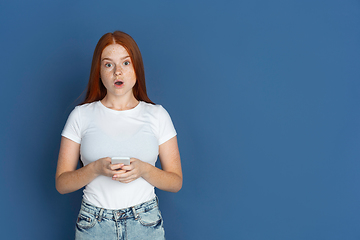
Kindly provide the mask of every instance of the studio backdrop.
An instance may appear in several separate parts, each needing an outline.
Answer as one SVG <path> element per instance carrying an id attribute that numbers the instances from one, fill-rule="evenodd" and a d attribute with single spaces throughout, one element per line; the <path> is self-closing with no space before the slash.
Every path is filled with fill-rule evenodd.
<path id="1" fill-rule="evenodd" d="M 69 113 L 83 98 L 89 75 L 93 51 L 99 38 L 105 33 L 120 30 L 129 33 L 138 44 L 143 56 L 148 94 L 151 100 L 162 105 L 170 114 L 177 131 L 184 178 L 183 189 L 177 193 L 158 191 L 167 240 L 221 239 L 268 240 L 340 239 L 353 240 L 360 238 L 359 170 L 360 142 L 360 2 L 355 0 L 320 0 L 288 1 L 283 0 L 205 1 L 113 1 L 15 1 L 0 3 L 1 57 L 0 179 L 1 239 L 73 239 L 76 220 L 82 197 L 82 190 L 61 196 L 55 189 L 55 174 L 61 133 Z"/>

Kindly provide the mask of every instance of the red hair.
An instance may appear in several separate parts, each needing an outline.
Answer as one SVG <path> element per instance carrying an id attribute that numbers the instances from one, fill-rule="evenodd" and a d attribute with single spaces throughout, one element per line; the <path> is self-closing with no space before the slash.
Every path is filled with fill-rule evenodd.
<path id="1" fill-rule="evenodd" d="M 132 90 L 135 98 L 140 101 L 144 101 L 148 103 L 154 104 L 147 95 L 146 89 L 144 67 L 141 54 L 139 49 L 136 43 L 131 36 L 123 32 L 119 31 L 116 31 L 112 33 L 107 33 L 101 37 L 96 46 L 94 51 L 87 90 L 85 99 L 82 104 L 89 103 L 103 99 L 106 95 L 107 91 L 100 78 L 100 70 L 101 54 L 105 47 L 112 44 L 118 44 L 122 46 L 126 49 L 130 56 L 134 69 L 136 77 L 136 82 Z"/>

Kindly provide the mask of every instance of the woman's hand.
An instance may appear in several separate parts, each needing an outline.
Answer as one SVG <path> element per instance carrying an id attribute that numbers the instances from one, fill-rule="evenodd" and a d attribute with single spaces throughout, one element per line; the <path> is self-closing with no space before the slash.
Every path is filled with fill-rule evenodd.
<path id="1" fill-rule="evenodd" d="M 130 165 L 126 165 L 120 164 L 122 165 L 121 170 L 116 172 L 112 177 L 113 180 L 119 181 L 123 183 L 129 183 L 143 176 L 146 172 L 146 168 L 148 164 L 140 160 L 135 158 L 131 158 L 130 161 Z"/>
<path id="2" fill-rule="evenodd" d="M 121 167 L 125 164 L 111 164 L 111 158 L 109 157 L 105 157 L 107 158 L 101 158 L 94 162 L 94 167 L 97 175 L 101 175 L 111 177 L 115 175 L 113 174 L 119 174 L 124 173 L 127 171 L 125 170 L 121 170 Z"/>
<path id="3" fill-rule="evenodd" d="M 117 173 L 112 176 L 112 179 L 124 183 L 129 183 L 141 177 L 153 186 L 165 191 L 178 192 L 182 187 L 182 174 L 180 156 L 177 142 L 177 138 L 176 136 L 171 139 L 167 141 L 159 146 L 159 156 L 161 165 L 161 169 L 158 168 L 148 163 L 135 158 L 131 158 L 130 162 L 131 164 L 127 166 L 123 166 L 121 169 L 127 171 L 124 173 Z"/>

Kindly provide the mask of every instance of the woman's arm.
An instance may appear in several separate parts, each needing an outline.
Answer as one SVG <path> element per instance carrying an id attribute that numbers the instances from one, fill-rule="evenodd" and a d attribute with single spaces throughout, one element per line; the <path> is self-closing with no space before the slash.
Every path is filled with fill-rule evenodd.
<path id="1" fill-rule="evenodd" d="M 176 136 L 164 143 L 159 146 L 159 156 L 161 164 L 162 169 L 155 167 L 150 164 L 141 161 L 137 159 L 131 159 L 131 163 L 130 166 L 123 166 L 122 169 L 128 171 L 125 173 L 121 173 L 113 175 L 113 179 L 124 183 L 128 183 L 140 177 L 142 177 L 151 184 L 156 187 L 162 190 L 173 192 L 177 192 L 181 189 L 182 185 L 182 173 L 180 157 L 177 140 Z"/>
<path id="2" fill-rule="evenodd" d="M 58 160 L 56 175 L 56 188 L 60 194 L 64 194 L 76 191 L 76 190 L 80 189 L 89 183 L 99 175 L 103 175 L 111 177 L 115 174 L 119 174 L 121 172 L 112 170 L 121 167 L 118 165 L 111 165 L 111 158 L 103 158 L 89 164 L 81 168 L 76 170 L 80 152 L 80 144 L 73 141 L 62 136 L 61 142 Z"/>

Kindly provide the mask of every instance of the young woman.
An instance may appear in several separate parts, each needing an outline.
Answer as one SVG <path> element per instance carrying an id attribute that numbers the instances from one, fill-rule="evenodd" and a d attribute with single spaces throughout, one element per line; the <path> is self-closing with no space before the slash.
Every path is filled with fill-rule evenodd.
<path id="1" fill-rule="evenodd" d="M 154 191 L 154 187 L 167 191 L 176 192 L 182 188 L 182 174 L 180 158 L 175 130 L 170 117 L 165 109 L 160 105 L 155 105 L 148 97 L 146 91 L 144 69 L 141 54 L 136 43 L 127 33 L 116 31 L 102 36 L 97 45 L 94 52 L 86 97 L 84 103 L 73 110 L 70 115 L 63 130 L 56 174 L 56 188 L 62 194 L 73 192 L 85 186 L 81 208 L 76 224 L 76 239 L 164 239 L 164 233 L 162 219 L 158 206 L 158 201 Z M 130 157 L 130 165 L 111 164 L 111 157 Z M 84 166 L 76 170 L 79 155 Z M 162 169 L 155 167 L 155 163 L 159 155 Z"/>

